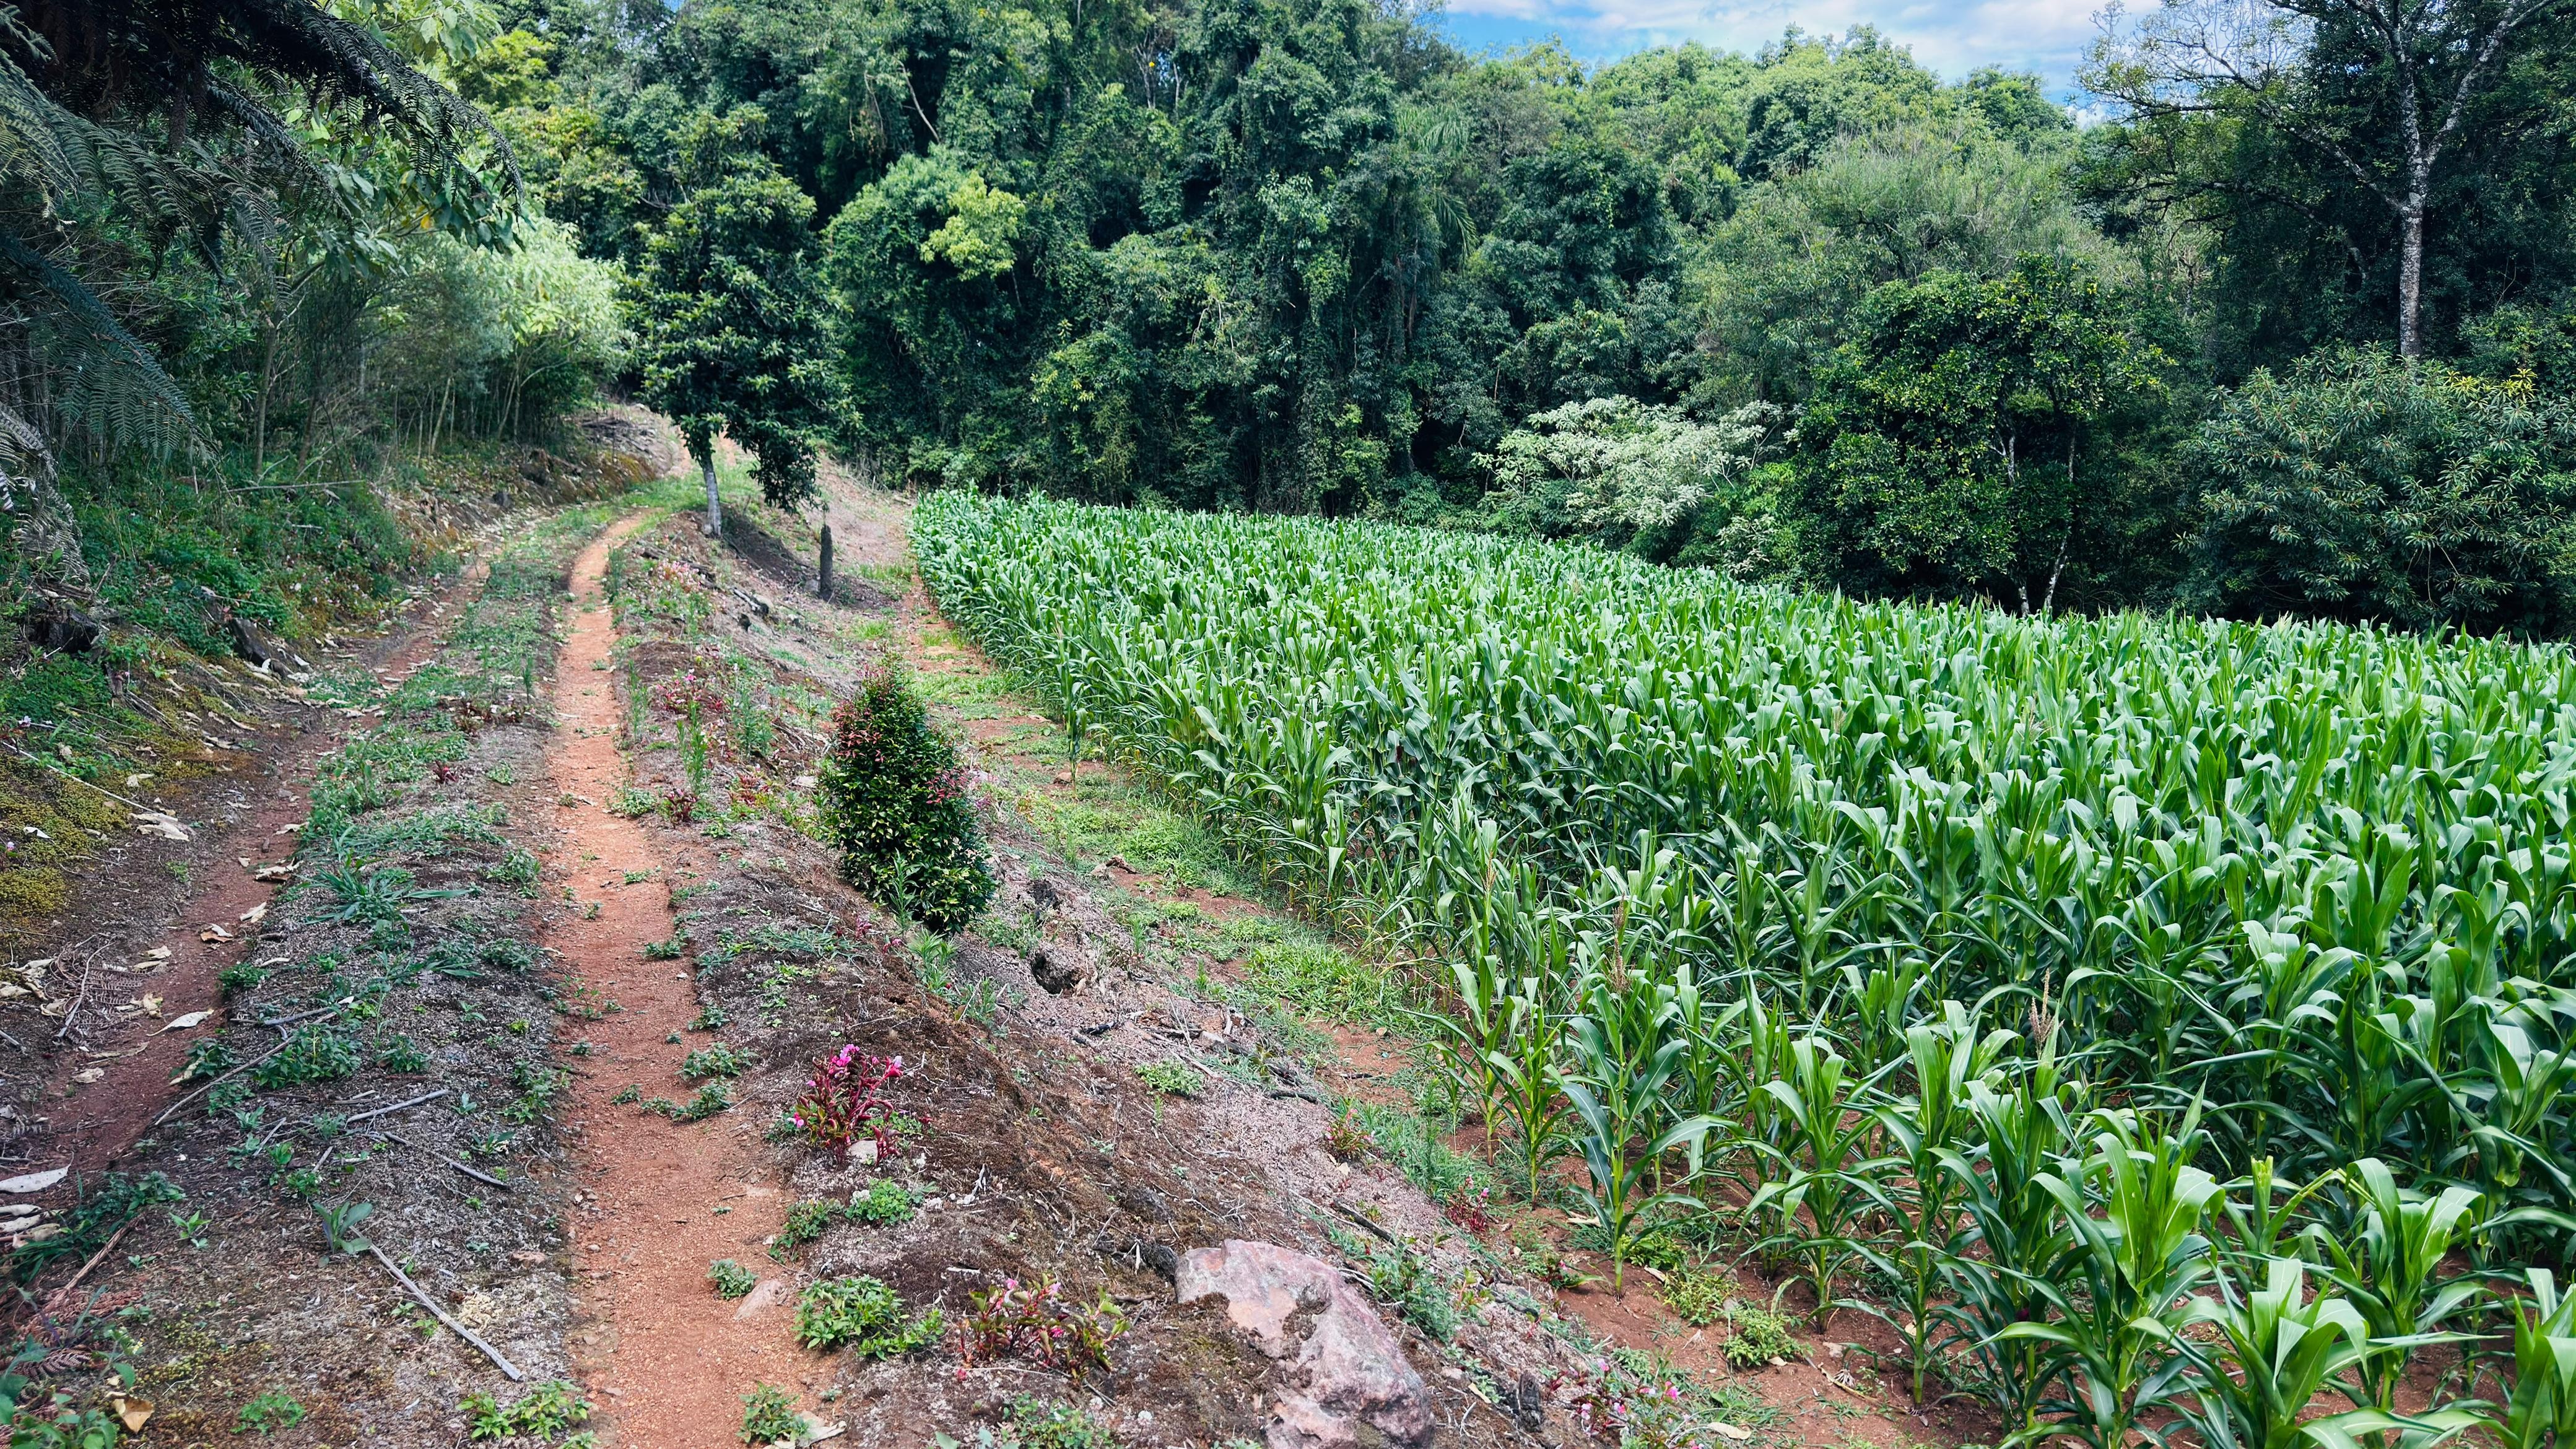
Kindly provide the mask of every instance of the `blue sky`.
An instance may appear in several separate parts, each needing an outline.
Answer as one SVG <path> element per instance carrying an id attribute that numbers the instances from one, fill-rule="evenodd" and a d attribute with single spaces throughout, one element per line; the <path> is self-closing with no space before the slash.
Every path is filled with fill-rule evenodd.
<path id="1" fill-rule="evenodd" d="M 1751 51 L 1795 24 L 1812 34 L 1841 34 L 1857 24 L 1872 24 L 1944 77 L 1955 79 L 1982 63 L 2036 71 L 2060 99 L 2072 94 L 2074 69 L 2095 33 L 2092 16 L 2102 0 L 1449 0 L 1445 25 L 1456 43 L 1471 51 L 1510 48 L 1556 35 L 1585 60 L 1610 60 L 1656 44 L 1696 40 L 1720 49 Z"/>

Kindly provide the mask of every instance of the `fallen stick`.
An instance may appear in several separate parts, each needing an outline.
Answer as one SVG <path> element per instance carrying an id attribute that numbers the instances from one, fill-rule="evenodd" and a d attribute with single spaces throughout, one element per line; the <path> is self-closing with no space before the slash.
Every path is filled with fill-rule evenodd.
<path id="1" fill-rule="evenodd" d="M 402 1102 L 353 1114 L 344 1119 L 344 1126 L 365 1120 L 402 1111 L 449 1095 L 452 1089 L 443 1087 Z"/>
<path id="2" fill-rule="evenodd" d="M 205 1094 L 214 1087 L 256 1066 L 284 1050 L 288 1042 L 282 1039 L 278 1044 L 250 1061 L 242 1063 L 212 1079 L 199 1088 L 174 1102 L 152 1121 L 151 1126 L 157 1128 L 188 1103 Z M 319 1009 L 320 1013 L 335 1013 L 352 1003 L 348 999 L 333 1006 Z M 308 1012 L 303 1015 L 312 1016 L 318 1013 Z"/>
<path id="3" fill-rule="evenodd" d="M 365 1241 L 366 1250 L 424 1307 L 441 1323 L 481 1352 L 513 1382 L 524 1382 L 526 1376 L 497 1349 L 457 1321 L 371 1241 Z"/>
<path id="4" fill-rule="evenodd" d="M 128 1219 L 68 1281 L 49 1296 L 41 1313 L 49 1316 L 108 1254 L 139 1218 L 139 1214 Z"/>
<path id="5" fill-rule="evenodd" d="M 279 1028 L 326 1013 L 342 1009 L 350 1004 L 355 998 L 345 998 L 339 1002 L 278 1018 L 262 1020 L 257 1024 L 271 1028 Z"/>
<path id="6" fill-rule="evenodd" d="M 436 1151 L 421 1146 L 390 1130 L 371 1134 L 388 1139 L 428 1156 L 478 1181 L 506 1190 L 510 1189 L 510 1183 L 481 1172 L 466 1164 Z"/>
<path id="7" fill-rule="evenodd" d="M 1327 1204 L 1334 1213 L 1391 1245 L 1398 1241 L 1390 1231 L 1338 1201 Z"/>

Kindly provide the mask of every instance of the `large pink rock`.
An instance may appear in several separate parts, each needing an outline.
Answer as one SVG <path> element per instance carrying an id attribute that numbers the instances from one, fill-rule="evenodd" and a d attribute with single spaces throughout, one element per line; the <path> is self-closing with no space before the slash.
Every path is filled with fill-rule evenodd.
<path id="1" fill-rule="evenodd" d="M 1178 1300 L 1185 1304 L 1216 1295 L 1225 1298 L 1230 1321 L 1247 1332 L 1266 1356 L 1284 1362 L 1287 1385 L 1267 1430 L 1268 1449 L 1357 1449 L 1364 1424 L 1398 1445 L 1428 1444 L 1435 1427 L 1430 1392 L 1403 1353 L 1401 1344 L 1368 1302 L 1332 1265 L 1310 1255 L 1266 1243 L 1230 1240 L 1218 1247 L 1194 1250 L 1180 1257 L 1175 1278 Z"/>

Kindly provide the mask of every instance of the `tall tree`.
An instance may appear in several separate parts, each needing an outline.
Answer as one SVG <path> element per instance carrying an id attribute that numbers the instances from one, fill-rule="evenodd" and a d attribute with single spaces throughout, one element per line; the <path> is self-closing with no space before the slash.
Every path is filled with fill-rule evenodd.
<path id="1" fill-rule="evenodd" d="M 2478 103 L 2541 21 L 2566 0 L 2167 0 L 2129 26 L 2116 9 L 2086 71 L 2086 83 L 2145 122 L 2202 116 L 2231 118 L 2272 130 L 2328 157 L 2383 209 L 2397 231 L 2395 329 L 2399 354 L 2412 358 L 2424 353 L 2423 301 L 2427 226 L 2445 170 Z"/>
<path id="2" fill-rule="evenodd" d="M 776 506 L 794 506 L 812 495 L 815 443 L 837 420 L 838 389 L 824 353 L 823 316 L 814 275 L 811 199 L 767 160 L 739 144 L 758 133 L 764 118 L 748 106 L 723 118 L 705 118 L 692 145 L 703 154 L 696 173 L 704 178 L 650 235 L 629 297 L 644 398 L 674 419 L 705 481 L 708 535 L 722 536 L 722 509 L 714 458 L 716 436 L 728 433 L 753 452 L 764 497 Z"/>
<path id="3" fill-rule="evenodd" d="M 2033 256 L 2002 277 L 1983 281 L 1947 271 L 1878 288 L 1859 309 L 1853 335 L 1829 363 L 1798 430 L 1801 452 L 1781 507 L 1815 574 L 1876 592 L 1937 595 L 1988 594 L 2030 611 L 2053 609 L 2065 572 L 2085 542 L 2110 522 L 2093 502 L 2108 460 L 2101 435 L 2161 388 L 2162 354 L 2138 338 L 2118 301 L 2074 263 Z"/>

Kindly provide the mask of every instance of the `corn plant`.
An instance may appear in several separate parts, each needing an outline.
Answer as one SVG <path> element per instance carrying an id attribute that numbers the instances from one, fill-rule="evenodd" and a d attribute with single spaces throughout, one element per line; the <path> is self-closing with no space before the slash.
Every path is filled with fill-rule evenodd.
<path id="1" fill-rule="evenodd" d="M 1747 1215 L 1776 1225 L 1761 1245 L 1794 1260 L 1814 1297 L 1813 1321 L 1821 1329 L 1840 1305 L 1833 1288 L 1843 1269 L 1866 1252 L 1865 1224 L 1870 1215 L 1897 1211 L 1880 1181 L 1893 1163 L 1872 1154 L 1881 1124 L 1866 1108 L 1863 1084 L 1850 1079 L 1846 1061 L 1814 1038 L 1803 1038 L 1792 1046 L 1790 1074 L 1762 1087 L 1778 1103 L 1786 1125 L 1786 1142 L 1777 1148 L 1762 1143 L 1755 1149 L 1778 1157 L 1782 1171 L 1747 1203 Z"/>
<path id="2" fill-rule="evenodd" d="M 2576 651 L 2323 624 L 2261 627 L 2141 615 L 2050 619 L 1742 588 L 1712 571 L 1659 569 L 1597 550 L 1313 519 L 1142 513 L 950 492 L 925 500 L 911 528 L 925 586 L 963 633 L 1044 688 L 1077 740 L 1095 735 L 1301 902 L 1416 961 L 1471 963 L 1478 999 L 1452 1058 L 1535 1180 L 1561 1129 L 1579 1143 L 1617 1271 L 1673 1146 L 1709 1144 L 1825 1301 L 1859 1246 L 1897 1294 L 1916 1368 L 1973 1384 L 2033 1431 L 2044 1399 L 2097 1439 L 2179 1395 L 2171 1302 L 2124 1327 L 2102 1318 L 2144 1271 L 2109 1203 L 2134 1189 L 2181 1212 L 2209 1186 L 2160 1178 L 2125 1187 L 2085 1115 L 2094 1088 L 2136 1105 L 2149 1177 L 2172 1167 L 2158 1104 L 2209 1101 L 2200 1168 L 2261 1187 L 2262 1203 L 2231 1204 L 2213 1301 L 2248 1313 L 2276 1258 L 2302 1256 L 2379 1343 L 2418 1345 L 2466 1330 L 2480 1290 L 2442 1278 L 2434 1240 L 2494 1270 L 2552 1251 L 2576 1209 L 2576 1067 L 2561 1007 L 2576 986 L 2576 857 L 2565 824 L 2576 783 Z M 1966 1083 L 1945 1137 L 1918 1067 L 1911 1111 L 1869 1118 L 1899 1164 L 1858 1174 L 1878 1150 L 1798 1113 L 1801 1040 L 1832 1041 L 1866 1078 L 1950 1000 L 2016 1004 L 2037 1055 Z M 2342 1365 L 2382 1414 L 2411 1347 Z M 2310 1189 L 2274 1200 L 2270 1162 Z M 2040 1288 L 2053 1271 L 2084 1284 L 2053 1302 Z M 2073 1216 L 2048 1182 L 2085 1198 Z"/>
<path id="3" fill-rule="evenodd" d="M 1605 1236 L 1612 1261 L 1614 1289 L 1623 1285 L 1628 1252 L 1659 1211 L 1676 1204 L 1675 1195 L 1656 1191 L 1648 1182 L 1668 1152 L 1685 1150 L 1695 1177 L 1713 1119 L 1699 1114 L 1671 1122 L 1663 1094 L 1687 1045 L 1666 1032 L 1673 1015 L 1671 989 L 1642 974 L 1594 974 L 1587 977 L 1582 1011 L 1568 1022 L 1566 1033 L 1572 1072 L 1559 1071 L 1556 1083 L 1573 1110 L 1576 1142 L 1585 1159 L 1589 1184 L 1580 1192 L 1589 1221 Z"/>
<path id="4" fill-rule="evenodd" d="M 1944 1330 L 1934 1352 L 1957 1347 L 1964 1355 L 1954 1372 L 1980 1374 L 1985 1396 L 2010 1414 L 2017 1431 L 2035 1428 L 2039 1403 L 2055 1375 L 2047 1344 L 2007 1332 L 2015 1325 L 2044 1321 L 2052 1306 L 2040 1278 L 2059 1264 L 2074 1238 L 2048 1185 L 2062 1155 L 2075 1144 L 2080 1091 L 2061 1075 L 2053 1050 L 2043 1043 L 2042 1055 L 2005 1089 L 1977 1080 L 1967 1085 L 1966 1110 L 1971 1122 L 1960 1146 L 1936 1152 L 1943 1171 L 1952 1181 L 1980 1253 L 1945 1255 L 1939 1266 L 1949 1297 L 1935 1313 Z"/>
<path id="5" fill-rule="evenodd" d="M 1907 1345 L 1913 1397 L 1923 1403 L 1937 1329 L 1934 1313 L 1942 1284 L 1942 1263 L 1960 1257 L 1965 1247 L 1958 1203 L 1959 1181 L 1942 1167 L 1942 1153 L 1956 1151 L 1969 1124 L 1967 1105 L 1970 1084 L 1987 1082 L 2015 1036 L 2005 1029 L 1982 1030 L 1980 1020 L 1958 1002 L 1944 1002 L 1941 1021 L 1916 1023 L 1905 1031 L 1914 1092 L 1877 1110 L 1877 1123 L 1893 1150 L 1888 1160 L 1899 1169 L 1886 1190 L 1897 1227 L 1895 1243 L 1863 1241 L 1857 1253 L 1898 1296 L 1893 1313 L 1868 1302 L 1857 1305 L 1891 1325 Z"/>
<path id="6" fill-rule="evenodd" d="M 2097 1449 L 2126 1449 L 2133 1430 L 2177 1395 L 2189 1364 L 2179 1347 L 2179 1331 L 2191 1319 L 2191 1299 L 2213 1274 L 2212 1247 L 2202 1228 L 2221 1187 L 2207 1172 L 2188 1163 L 2199 1135 L 2196 1109 L 2172 1131 L 2126 1112 L 2098 1112 L 2090 1150 L 2074 1172 L 2042 1173 L 2038 1185 L 2055 1200 L 2065 1233 L 2057 1259 L 2032 1281 L 2049 1310 L 2044 1321 L 2019 1321 L 2000 1329 L 2000 1339 L 2043 1344 L 2048 1366 L 2042 1374 L 2063 1379 L 2071 1396 L 2042 1407 L 2059 1413 L 2058 1431 Z"/>
<path id="7" fill-rule="evenodd" d="M 2304 1411 L 2328 1390 L 2355 1401 L 2363 1395 L 2354 1371 L 2377 1351 L 2367 1325 L 2350 1302 L 2329 1292 L 2310 1296 L 2306 1286 L 2306 1265 L 2296 1258 L 2276 1257 L 2265 1260 L 2265 1286 L 2240 1293 L 2230 1279 L 2220 1278 L 2221 1296 L 2196 1298 L 2185 1316 L 2183 1326 L 2208 1325 L 2215 1338 L 2184 1332 L 2173 1340 L 2191 1366 L 2190 1391 L 2176 1400 L 2176 1409 L 2209 1449 L 2298 1449 L 2317 1428 Z M 2348 1417 L 2327 1424 L 2348 1433 L 2357 1423 Z"/>
<path id="8" fill-rule="evenodd" d="M 2393 1348 L 2362 1363 L 2362 1378 L 2369 1405 L 2390 1412 L 2415 1349 L 2469 1336 L 2448 1326 L 2465 1321 L 2467 1311 L 2487 1295 L 2486 1284 L 2471 1276 L 2445 1277 L 2444 1262 L 2454 1246 L 2476 1229 L 2483 1196 L 2471 1189 L 2451 1185 L 2432 1197 L 2402 1188 L 2385 1162 L 2364 1158 L 2342 1173 L 2340 1201 L 2348 1216 L 2340 1231 L 2313 1224 L 2303 1235 L 2329 1283 L 2351 1301 L 2376 1340 Z"/>
<path id="9" fill-rule="evenodd" d="M 1538 1203 L 1545 1169 L 1564 1142 L 1568 1103 L 1558 1075 L 1558 1032 L 1547 1008 L 1545 986 L 1539 977 L 1524 977 L 1516 984 L 1504 1007 L 1505 1028 L 1502 1044 L 1485 1059 L 1496 1080 L 1495 1115 L 1509 1125 L 1508 1139 L 1521 1171 L 1528 1202 Z"/>

